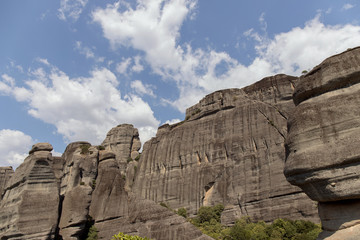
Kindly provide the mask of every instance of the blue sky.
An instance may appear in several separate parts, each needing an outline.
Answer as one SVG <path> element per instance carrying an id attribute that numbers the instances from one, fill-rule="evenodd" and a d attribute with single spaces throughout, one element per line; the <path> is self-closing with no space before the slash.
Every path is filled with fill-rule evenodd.
<path id="1" fill-rule="evenodd" d="M 357 0 L 320 0 L 315 1 L 263 0 L 246 1 L 232 0 L 128 0 L 114 1 L 64 0 L 55 1 L 41 0 L 32 1 L 2 0 L 0 4 L 0 120 L 0 166 L 18 166 L 26 156 L 32 145 L 37 142 L 50 142 L 54 147 L 55 154 L 62 153 L 68 143 L 84 139 L 95 145 L 101 143 L 109 129 L 121 123 L 130 123 L 139 129 L 142 142 L 155 135 L 157 127 L 165 123 L 173 123 L 184 119 L 184 111 L 207 94 L 220 89 L 235 87 L 240 88 L 255 82 L 267 76 L 282 73 L 298 76 L 304 70 L 309 70 L 327 57 L 353 47 L 360 45 L 360 7 Z"/>

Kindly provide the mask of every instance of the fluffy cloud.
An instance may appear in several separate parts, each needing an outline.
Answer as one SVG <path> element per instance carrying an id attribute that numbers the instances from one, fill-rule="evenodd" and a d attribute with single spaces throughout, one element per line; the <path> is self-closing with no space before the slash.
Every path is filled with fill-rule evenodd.
<path id="1" fill-rule="evenodd" d="M 193 14 L 197 0 L 138 0 L 135 8 L 120 3 L 110 4 L 103 8 L 96 9 L 92 14 L 93 20 L 101 25 L 104 37 L 109 40 L 114 49 L 121 47 L 131 47 L 144 53 L 144 59 L 154 72 L 167 81 L 174 81 L 177 85 L 179 92 L 177 99 L 162 99 L 167 103 L 172 105 L 182 111 L 196 102 L 206 94 L 222 88 L 241 87 L 252 83 L 266 76 L 279 73 L 298 75 L 304 70 L 314 67 L 327 57 L 358 45 L 360 41 L 360 27 L 353 25 L 344 25 L 328 26 L 323 24 L 319 19 L 319 15 L 304 25 L 276 35 L 272 38 L 268 38 L 266 33 L 267 25 L 264 13 L 260 15 L 259 21 L 263 34 L 260 34 L 251 29 L 243 34 L 256 42 L 255 47 L 257 54 L 253 61 L 247 66 L 242 64 L 225 52 L 219 52 L 209 48 L 205 49 L 192 49 L 190 43 L 179 45 L 180 31 L 182 23 Z"/>
<path id="2" fill-rule="evenodd" d="M 154 97 L 156 97 L 155 96 L 152 90 L 152 86 L 147 84 L 145 85 L 139 80 L 135 80 L 131 82 L 131 88 L 133 88 L 136 92 L 137 93 L 141 95 L 148 95 Z"/>
<path id="3" fill-rule="evenodd" d="M 15 168 L 22 163 L 28 154 L 28 152 L 31 148 L 31 147 L 34 142 L 32 138 L 24 133 L 20 131 L 16 130 L 4 129 L 0 129 L 0 166 L 12 166 Z"/>
<path id="4" fill-rule="evenodd" d="M 81 41 L 76 41 L 75 46 L 75 50 L 77 50 L 80 54 L 84 55 L 87 59 L 94 59 L 98 62 L 102 62 L 106 59 L 103 57 L 96 57 L 96 56 L 92 49 L 86 46 L 85 47 Z"/>
<path id="5" fill-rule="evenodd" d="M 59 19 L 66 21 L 68 19 L 72 19 L 73 21 L 77 21 L 81 14 L 88 1 L 89 0 L 61 0 L 60 3 L 60 7 L 58 10 L 58 15 Z"/>
<path id="6" fill-rule="evenodd" d="M 46 73 L 46 82 L 42 79 L 37 79 L 26 81 L 26 87 L 19 87 L 9 84 L 4 79 L 1 83 L 8 87 L 4 88 L 0 87 L 0 91 L 5 94 L 12 95 L 19 101 L 26 102 L 29 108 L 28 113 L 34 117 L 56 126 L 58 132 L 64 136 L 66 142 L 72 141 L 83 140 L 89 141 L 93 144 L 99 144 L 105 138 L 106 132 L 114 126 L 123 123 L 131 123 L 138 127 L 142 141 L 148 140 L 150 131 L 156 131 L 159 121 L 154 117 L 150 106 L 139 97 L 135 95 L 128 95 L 122 96 L 118 90 L 119 82 L 114 74 L 106 68 L 96 69 L 91 72 L 89 77 L 71 78 L 54 66 L 50 66 Z"/>

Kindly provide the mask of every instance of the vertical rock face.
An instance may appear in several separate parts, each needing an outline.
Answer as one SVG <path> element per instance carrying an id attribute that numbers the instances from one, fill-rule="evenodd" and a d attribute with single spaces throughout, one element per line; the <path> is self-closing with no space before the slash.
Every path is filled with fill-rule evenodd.
<path id="1" fill-rule="evenodd" d="M 62 207 L 61 216 L 59 224 L 60 234 L 64 239 L 78 239 L 86 237 L 86 225 L 90 222 L 89 208 L 91 201 L 91 196 L 94 186 L 97 173 L 98 161 L 98 150 L 86 142 L 76 142 L 68 145 L 62 157 L 65 161 L 65 165 L 63 170 L 63 174 L 61 184 L 61 191 L 60 193 L 62 201 Z"/>
<path id="2" fill-rule="evenodd" d="M 263 80 L 253 85 L 243 89 L 229 89 L 215 92 L 207 96 L 197 104 L 186 111 L 186 121 L 173 125 L 165 125 L 159 128 L 157 136 L 146 143 L 141 158 L 133 188 L 137 196 L 157 202 L 165 202 L 173 208 L 186 207 L 190 213 L 195 213 L 200 206 L 221 203 L 225 204 L 225 212 L 223 216 L 223 222 L 230 223 L 243 215 L 249 215 L 258 220 L 270 221 L 278 217 L 301 218 L 316 220 L 316 205 L 298 188 L 287 183 L 282 171 L 285 157 L 284 142 L 286 135 L 286 124 L 289 113 L 294 106 L 292 102 L 292 93 L 295 77 L 283 75 L 277 75 Z"/>
<path id="3" fill-rule="evenodd" d="M 119 166 L 121 173 L 125 174 L 128 158 L 136 159 L 139 155 L 139 151 L 141 147 L 141 143 L 139 137 L 138 130 L 130 124 L 122 124 L 112 129 L 108 132 L 106 137 L 102 144 L 105 148 L 107 150 L 114 152 L 116 156 L 116 160 Z"/>
<path id="4" fill-rule="evenodd" d="M 57 225 L 58 215 L 59 198 L 58 183 L 52 168 L 52 158 L 51 154 L 52 146 L 46 142 L 34 145 L 24 163 L 19 166 L 7 184 L 4 190 L 3 197 L 0 203 L 0 239 L 54 239 Z"/>
<path id="5" fill-rule="evenodd" d="M 1 201 L 3 190 L 4 190 L 7 183 L 11 177 L 14 173 L 14 171 L 12 167 L 0 167 L 0 199 Z"/>
<path id="6" fill-rule="evenodd" d="M 328 58 L 306 75 L 301 77 L 294 94 L 294 101 L 297 105 L 294 112 L 288 121 L 289 133 L 287 144 L 287 158 L 284 172 L 289 182 L 302 188 L 310 198 L 319 202 L 319 213 L 324 231 L 320 238 L 333 239 L 357 239 L 360 234 L 359 217 L 360 193 L 360 150 L 359 146 L 360 126 L 360 48 L 356 48 Z"/>

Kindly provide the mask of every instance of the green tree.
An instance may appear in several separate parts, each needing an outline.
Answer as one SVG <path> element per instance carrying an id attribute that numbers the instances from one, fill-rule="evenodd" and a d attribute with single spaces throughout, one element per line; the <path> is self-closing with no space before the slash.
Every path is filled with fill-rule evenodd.
<path id="1" fill-rule="evenodd" d="M 89 230 L 88 235 L 86 239 L 87 240 L 97 240 L 98 238 L 98 232 L 95 226 L 96 225 L 92 225 Z"/>

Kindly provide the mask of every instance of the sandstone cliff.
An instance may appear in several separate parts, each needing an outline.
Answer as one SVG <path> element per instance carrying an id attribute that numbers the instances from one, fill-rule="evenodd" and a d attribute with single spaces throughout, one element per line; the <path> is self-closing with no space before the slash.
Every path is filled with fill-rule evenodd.
<path id="1" fill-rule="evenodd" d="M 360 233 L 359 217 L 360 193 L 360 150 L 359 146 L 360 126 L 360 48 L 355 48 L 338 55 L 333 56 L 325 60 L 300 79 L 295 89 L 294 96 L 294 101 L 297 105 L 294 112 L 289 118 L 288 125 L 287 158 L 284 172 L 288 181 L 295 185 L 300 186 L 311 199 L 319 202 L 319 213 L 324 231 L 319 238 L 332 240 L 339 239 L 359 239 Z"/>
<path id="2" fill-rule="evenodd" d="M 125 186 L 125 176 L 120 166 L 133 156 L 138 157 L 136 153 L 140 148 L 137 131 L 132 125 L 124 124 L 113 129 L 107 134 L 113 138 L 108 139 L 105 146 L 92 146 L 87 142 L 76 142 L 68 145 L 62 157 L 52 157 L 50 152 L 52 148 L 51 144 L 41 143 L 34 145 L 24 163 L 20 165 L 9 180 L 11 173 L 10 168 L 1 168 L 1 184 L 5 185 L 3 197 L 0 203 L 0 239 L 85 239 L 90 226 L 94 224 L 99 232 L 99 239 L 111 239 L 111 236 L 121 231 L 125 233 L 138 235 L 155 239 L 204 239 L 211 239 L 174 212 L 151 201 L 141 199 L 133 195 Z M 126 170 L 132 183 L 136 162 L 129 163 L 133 170 Z M 115 147 L 116 153 L 102 149 L 109 146 Z"/>
<path id="3" fill-rule="evenodd" d="M 284 75 L 279 75 L 272 77 L 266 78 L 251 86 L 241 89 L 230 89 L 218 91 L 207 96 L 197 104 L 186 111 L 186 121 L 173 125 L 165 125 L 159 128 L 157 136 L 145 144 L 132 190 L 136 195 L 159 203 L 164 202 L 175 209 L 183 207 L 193 214 L 202 206 L 223 203 L 226 207 L 222 219 L 224 223 L 232 223 L 235 219 L 245 215 L 249 215 L 256 220 L 270 221 L 280 217 L 294 218 L 298 219 L 306 218 L 317 222 L 317 215 L 316 204 L 308 199 L 306 195 L 298 188 L 287 183 L 283 173 L 285 154 L 284 146 L 287 119 L 294 106 L 292 100 L 293 86 L 297 79 L 293 77 Z"/>
<path id="4" fill-rule="evenodd" d="M 12 167 L 0 167 L 0 199 L 1 201 L 3 190 L 4 190 L 7 183 L 12 176 L 14 172 L 14 171 Z"/>

